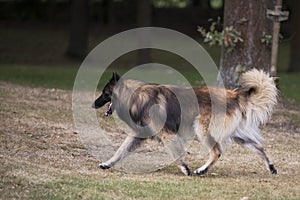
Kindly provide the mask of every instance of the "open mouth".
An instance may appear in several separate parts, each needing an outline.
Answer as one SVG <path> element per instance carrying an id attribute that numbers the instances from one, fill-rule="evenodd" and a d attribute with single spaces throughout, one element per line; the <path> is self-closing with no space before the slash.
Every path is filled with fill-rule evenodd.
<path id="1" fill-rule="evenodd" d="M 112 110 L 111 105 L 112 107 L 112 102 L 110 102 L 107 106 L 106 110 L 104 114 L 104 116 L 108 117 L 109 116 L 112 114 Z"/>

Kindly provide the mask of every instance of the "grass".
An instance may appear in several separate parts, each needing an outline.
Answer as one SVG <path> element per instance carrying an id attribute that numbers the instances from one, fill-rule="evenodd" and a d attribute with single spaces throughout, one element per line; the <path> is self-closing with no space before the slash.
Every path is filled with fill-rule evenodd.
<path id="1" fill-rule="evenodd" d="M 136 175 L 126 174 L 119 172 L 108 172 L 105 177 L 101 173 L 93 175 L 83 175 L 72 173 L 72 175 L 54 176 L 55 178 L 47 181 L 43 180 L 32 182 L 26 178 L 10 177 L 10 180 L 6 179 L 1 183 L 7 193 L 2 193 L 2 198 L 11 199 L 15 198 L 30 199 L 196 199 L 240 199 L 244 197 L 249 197 L 249 199 L 297 199 L 299 196 L 292 186 L 286 186 L 286 188 L 281 188 L 291 179 L 285 176 L 281 177 L 271 177 L 271 175 L 259 176 L 251 174 L 247 176 L 243 175 L 239 177 L 227 176 L 218 176 L 216 177 L 209 175 L 205 177 L 184 177 L 180 175 L 168 174 L 164 172 L 156 172 L 152 174 L 144 174 Z"/>
<path id="2" fill-rule="evenodd" d="M 240 199 L 243 197 L 251 197 L 248 199 L 296 199 L 293 189 L 289 191 L 290 187 L 284 192 L 280 189 L 282 193 L 280 195 L 275 191 L 285 184 L 280 183 L 278 179 L 284 182 L 288 181 L 287 177 L 283 178 L 275 178 L 270 176 L 260 177 L 243 176 L 238 178 L 234 177 L 220 177 L 208 176 L 200 178 L 198 177 L 184 177 L 180 175 L 168 174 L 164 172 L 157 172 L 153 174 L 148 174 L 132 175 L 119 172 L 108 172 L 105 178 L 100 172 L 98 175 L 81 175 L 77 174 L 58 176 L 51 180 L 41 180 L 33 182 L 27 179 L 18 177 L 10 177 L 10 180 L 7 179 L 2 182 L 5 191 L 15 191 L 10 193 L 2 193 L 6 199 L 16 198 L 29 199 L 196 199 Z"/>
<path id="3" fill-rule="evenodd" d="M 73 85 L 76 75 L 77 69 L 69 67 L 59 67 L 55 66 L 55 67 L 44 66 L 14 65 L 2 65 L 0 68 L 1 73 L 0 74 L 0 80 L 3 81 L 10 82 L 22 85 L 27 85 L 33 87 L 57 88 L 64 89 L 71 89 Z"/>
<path id="4" fill-rule="evenodd" d="M 28 196 L 29 198 L 36 199 L 106 199 L 182 199 L 180 198 L 189 199 L 194 199 L 195 197 L 203 199 L 221 199 L 225 197 L 230 198 L 238 199 L 243 197 L 243 195 L 248 195 L 252 196 L 252 199 L 268 199 L 271 192 L 268 187 L 268 184 L 264 185 L 259 192 L 255 189 L 250 189 L 246 192 L 244 191 L 240 191 L 234 194 L 225 194 L 223 188 L 224 184 L 215 180 L 203 180 L 198 178 L 174 179 L 172 177 L 172 181 L 165 182 L 159 181 L 158 182 L 154 181 L 122 180 L 116 178 L 97 180 L 90 176 L 82 176 L 78 177 L 67 177 L 59 179 L 55 181 L 44 184 L 38 186 L 38 190 L 32 190 Z M 237 188 L 240 183 L 233 183 L 231 187 L 238 189 Z M 246 187 L 246 183 L 242 183 L 242 187 Z"/>
<path id="5" fill-rule="evenodd" d="M 300 103 L 300 87 L 299 89 L 300 83 L 300 73 L 282 73 L 280 74 L 279 75 L 279 80 L 281 95 L 286 99 L 287 99 L 297 102 L 295 103 Z"/>
<path id="6" fill-rule="evenodd" d="M 0 81 L 10 82 L 22 85 L 27 85 L 33 87 L 56 88 L 61 89 L 65 89 L 72 90 L 76 75 L 79 68 L 67 66 L 45 66 L 23 65 L 5 65 L 3 63 L 0 67 Z M 300 73 L 295 73 L 291 74 L 285 73 L 279 73 L 280 82 L 281 96 L 287 99 L 295 102 L 300 104 L 300 88 L 299 90 L 300 82 Z M 183 74 L 192 85 L 199 85 L 203 84 L 199 75 L 195 71 L 189 70 L 185 70 L 179 69 L 179 72 Z M 109 68 L 103 75 L 104 78 L 100 79 L 99 87 L 102 87 L 106 82 L 111 75 L 113 69 Z M 121 74 L 126 73 L 126 69 L 122 69 L 117 71 Z"/>

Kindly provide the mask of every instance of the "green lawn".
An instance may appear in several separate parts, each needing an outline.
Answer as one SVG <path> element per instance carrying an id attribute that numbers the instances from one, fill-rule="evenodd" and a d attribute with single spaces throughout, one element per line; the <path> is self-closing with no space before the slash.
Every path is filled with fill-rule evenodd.
<path id="1" fill-rule="evenodd" d="M 272 185 L 262 184 L 260 189 L 255 188 L 255 183 L 248 184 L 245 180 L 238 182 L 230 178 L 218 180 L 212 177 L 201 178 L 197 177 L 185 177 L 163 174 L 160 175 L 169 180 L 162 180 L 161 177 L 155 175 L 156 180 L 142 180 L 149 175 L 141 175 L 130 178 L 135 180 L 130 180 L 129 175 L 115 173 L 119 175 L 110 174 L 110 178 L 104 178 L 100 176 L 93 177 L 91 176 L 85 176 L 73 177 L 67 176 L 57 180 L 42 184 L 35 188 L 30 189 L 30 193 L 25 196 L 23 192 L 23 197 L 30 199 L 175 199 L 239 199 L 246 196 L 251 196 L 251 199 L 268 199 L 277 196 L 271 193 L 274 192 Z M 247 191 L 238 189 L 239 187 L 246 188 L 250 186 Z M 224 188 L 225 187 L 232 192 L 227 192 Z M 286 194 L 280 196 L 283 200 Z M 272 178 L 267 178 L 273 183 Z"/>
<path id="2" fill-rule="evenodd" d="M 57 88 L 64 89 L 71 89 L 73 85 L 76 75 L 78 68 L 64 67 L 37 66 L 19 65 L 2 65 L 0 68 L 0 80 L 3 81 L 14 83 L 22 85 L 27 85 L 33 87 Z"/>
<path id="3" fill-rule="evenodd" d="M 300 103 L 300 73 L 281 73 L 283 74 L 279 74 L 279 85 L 282 98 L 283 97 L 286 99 L 294 101 L 298 103 Z"/>
<path id="4" fill-rule="evenodd" d="M 27 85 L 33 87 L 56 88 L 69 90 L 73 88 L 74 80 L 75 80 L 78 68 L 77 67 L 63 66 L 40 66 L 18 65 L 0 65 L 0 81 L 10 82 L 22 85 Z M 281 96 L 287 99 L 300 103 L 300 78 L 300 73 L 286 74 L 288 73 L 279 73 L 280 83 Z M 200 77 L 193 71 L 181 70 L 182 74 L 186 76 L 192 85 L 199 85 L 200 81 L 199 80 Z M 103 74 L 103 77 L 110 77 L 112 70 L 110 69 Z M 101 79 L 99 84 L 101 88 L 108 79 Z M 119 70 L 120 75 L 125 72 L 125 69 Z"/>

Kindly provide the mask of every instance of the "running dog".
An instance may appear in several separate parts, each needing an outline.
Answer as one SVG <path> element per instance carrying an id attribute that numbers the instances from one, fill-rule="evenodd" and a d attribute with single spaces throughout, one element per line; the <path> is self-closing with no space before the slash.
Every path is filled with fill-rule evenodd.
<path id="1" fill-rule="evenodd" d="M 223 88 L 214 87 L 186 88 L 169 85 L 165 85 L 151 84 L 140 81 L 120 78 L 118 74 L 114 73 L 111 79 L 105 86 L 100 97 L 95 100 L 92 107 L 98 109 L 109 102 L 105 115 L 109 116 L 115 111 L 120 119 L 124 121 L 137 135 L 129 135 L 111 159 L 98 165 L 102 169 L 107 169 L 112 167 L 142 144 L 146 139 L 150 138 L 159 137 L 165 146 L 166 144 L 171 155 L 176 160 L 178 166 L 185 175 L 191 175 L 192 173 L 187 165 L 184 161 L 184 146 L 185 142 L 194 138 L 199 141 L 210 151 L 209 158 L 205 164 L 194 171 L 194 174 L 199 175 L 205 174 L 217 161 L 222 153 L 223 146 L 227 141 L 231 140 L 242 146 L 250 149 L 257 153 L 265 162 L 269 171 L 273 174 L 277 174 L 277 170 L 267 156 L 263 147 L 263 139 L 258 126 L 265 123 L 269 118 L 277 101 L 278 91 L 276 87 L 274 78 L 261 70 L 253 69 L 242 74 L 239 80 L 240 87 L 233 90 L 227 90 Z M 166 140 L 163 134 L 175 134 L 177 137 L 171 141 Z"/>

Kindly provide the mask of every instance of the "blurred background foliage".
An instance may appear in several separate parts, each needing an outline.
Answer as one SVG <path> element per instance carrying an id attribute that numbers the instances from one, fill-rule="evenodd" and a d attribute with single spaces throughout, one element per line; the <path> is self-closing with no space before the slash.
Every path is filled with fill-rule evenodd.
<path id="1" fill-rule="evenodd" d="M 138 17 L 148 18 L 148 25 L 174 29 L 188 35 L 201 43 L 202 41 L 201 35 L 197 31 L 197 25 L 208 29 L 209 25 L 208 19 L 216 19 L 223 16 L 223 0 L 134 0 L 44 0 L 0 0 L 0 63 L 40 64 L 55 65 L 80 63 L 87 53 L 100 42 L 112 35 L 128 29 L 143 26 L 143 22 L 138 23 Z M 291 38 L 295 36 L 290 18 L 288 21 L 282 23 L 281 34 L 283 36 L 280 47 L 279 71 L 286 71 L 289 64 L 289 42 Z M 74 25 L 82 23 L 87 23 L 84 27 L 87 29 L 85 34 L 80 34 L 75 38 L 82 38 L 83 44 L 86 40 L 87 45 L 81 45 L 78 52 L 68 54 L 71 40 L 70 28 L 72 30 L 72 20 Z M 79 6 L 86 3 L 87 7 L 81 6 L 79 10 L 87 9 L 87 19 L 83 22 L 78 23 L 78 18 L 82 18 L 82 11 L 72 14 L 75 2 L 81 2 Z M 219 63 L 220 52 L 220 48 L 209 48 L 204 44 L 205 47 L 217 63 Z M 293 3 L 292 0 L 285 0 L 283 7 L 284 10 L 289 10 Z M 149 16 L 143 16 L 146 8 L 150 6 L 150 12 Z"/>

